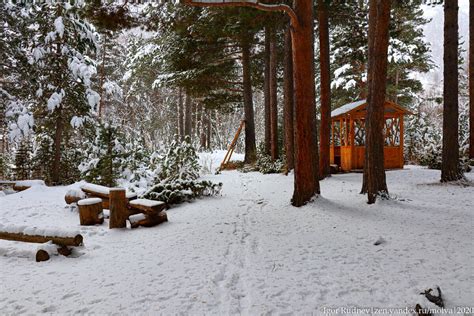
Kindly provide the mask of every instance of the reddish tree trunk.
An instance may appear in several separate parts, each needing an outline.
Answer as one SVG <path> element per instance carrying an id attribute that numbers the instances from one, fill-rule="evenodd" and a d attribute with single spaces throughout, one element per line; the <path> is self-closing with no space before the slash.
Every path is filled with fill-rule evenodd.
<path id="1" fill-rule="evenodd" d="M 264 138 L 265 144 L 264 149 L 266 154 L 269 155 L 271 154 L 271 126 L 270 93 L 270 54 L 271 56 L 270 47 L 270 38 L 271 36 L 270 27 L 266 26 L 265 29 L 265 52 L 264 59 L 265 63 L 264 76 Z"/>
<path id="2" fill-rule="evenodd" d="M 293 80 L 292 49 L 291 44 L 291 30 L 289 24 L 285 31 L 284 72 L 284 123 L 286 163 L 286 167 L 287 171 L 294 169 L 294 112 L 294 104 L 293 99 L 294 97 Z"/>
<path id="3" fill-rule="evenodd" d="M 325 0 L 318 0 L 319 39 L 320 47 L 320 64 L 321 80 L 320 84 L 321 104 L 320 111 L 321 115 L 320 138 L 319 174 L 321 179 L 330 175 L 330 144 L 331 122 L 330 114 L 331 110 L 330 75 L 330 52 L 329 37 L 328 14 Z"/>
<path id="4" fill-rule="evenodd" d="M 474 160 L 474 1 L 470 1 L 469 14 L 470 19 L 469 26 L 469 87 L 469 99 L 470 105 L 469 109 L 470 133 L 470 158 Z"/>
<path id="5" fill-rule="evenodd" d="M 318 174 L 318 156 L 316 132 L 315 93 L 314 79 L 313 20 L 313 1 L 309 0 L 294 0 L 294 10 L 298 20 L 298 25 L 293 25 L 292 34 L 293 62 L 295 106 L 295 187 L 292 202 L 293 206 L 301 206 L 312 199 L 315 195 L 320 193 Z"/>
<path id="6" fill-rule="evenodd" d="M 459 150 L 458 127 L 458 28 L 458 0 L 446 0 L 444 6 L 444 81 L 443 94 L 444 98 L 443 115 L 443 146 L 442 155 L 441 178 L 442 182 L 459 180 L 462 176 L 459 166 Z"/>
<path id="7" fill-rule="evenodd" d="M 271 154 L 272 160 L 278 159 L 279 148 L 278 143 L 278 116 L 277 83 L 277 62 L 278 58 L 276 38 L 276 32 L 273 28 L 270 34 L 270 113 L 271 135 Z"/>
<path id="8" fill-rule="evenodd" d="M 385 123 L 384 112 L 384 108 L 386 89 L 387 67 L 387 56 L 388 50 L 390 14 L 391 0 L 370 0 L 369 21 L 369 54 L 368 77 L 369 86 L 368 95 L 368 102 L 366 122 L 366 148 L 364 170 L 364 181 L 362 189 L 362 193 L 368 193 L 368 204 L 374 203 L 378 195 L 386 197 L 388 193 L 385 174 L 384 163 L 384 137 L 383 130 Z"/>
<path id="9" fill-rule="evenodd" d="M 254 163 L 256 160 L 256 147 L 255 132 L 254 113 L 252 93 L 251 71 L 250 52 L 250 35 L 245 35 L 241 40 L 242 57 L 243 77 L 243 88 L 245 123 L 245 155 L 244 162 L 248 164 L 249 163 Z"/>

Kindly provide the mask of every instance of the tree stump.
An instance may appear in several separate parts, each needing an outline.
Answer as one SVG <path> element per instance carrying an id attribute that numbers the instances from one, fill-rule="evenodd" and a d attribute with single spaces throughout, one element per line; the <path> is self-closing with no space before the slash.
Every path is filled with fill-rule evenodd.
<path id="1" fill-rule="evenodd" d="M 99 198 L 88 198 L 90 199 L 85 199 L 78 201 L 79 212 L 80 220 L 80 225 L 91 225 L 102 224 L 104 220 L 103 213 L 102 204 L 102 200 Z"/>
<path id="2" fill-rule="evenodd" d="M 121 188 L 111 188 L 109 195 L 109 208 L 110 212 L 109 227 L 110 229 L 117 228 L 122 228 L 126 227 L 126 223 L 129 214 L 127 206 L 126 193 L 125 189 Z"/>
<path id="3" fill-rule="evenodd" d="M 50 259 L 50 255 L 49 254 L 46 250 L 41 249 L 37 251 L 36 256 L 36 262 L 41 262 L 46 261 Z"/>

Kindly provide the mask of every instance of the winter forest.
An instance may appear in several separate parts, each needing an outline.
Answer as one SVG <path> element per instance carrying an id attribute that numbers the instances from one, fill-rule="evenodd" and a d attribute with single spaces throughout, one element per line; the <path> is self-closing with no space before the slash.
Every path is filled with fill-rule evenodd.
<path id="1" fill-rule="evenodd" d="M 474 315 L 474 170 L 474 1 L 465 0 L 177 0 L 171 1 L 53 0 L 24 2 L 0 1 L 0 313 L 16 314 L 287 315 Z"/>

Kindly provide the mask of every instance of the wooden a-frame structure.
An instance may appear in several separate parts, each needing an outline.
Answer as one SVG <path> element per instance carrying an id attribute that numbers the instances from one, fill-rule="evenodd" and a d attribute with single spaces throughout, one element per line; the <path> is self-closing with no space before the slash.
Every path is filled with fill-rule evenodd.
<path id="1" fill-rule="evenodd" d="M 330 158 L 331 164 L 337 165 L 344 171 L 358 170 L 363 169 L 365 157 L 365 120 L 367 112 L 367 100 L 362 100 L 344 105 L 332 111 L 331 116 L 331 135 Z M 385 101 L 384 108 L 385 127 L 384 130 L 385 141 L 384 148 L 384 163 L 385 169 L 396 169 L 403 168 L 404 162 L 403 153 L 404 131 L 404 125 L 403 120 L 405 115 L 414 114 L 401 106 L 389 101 Z"/>

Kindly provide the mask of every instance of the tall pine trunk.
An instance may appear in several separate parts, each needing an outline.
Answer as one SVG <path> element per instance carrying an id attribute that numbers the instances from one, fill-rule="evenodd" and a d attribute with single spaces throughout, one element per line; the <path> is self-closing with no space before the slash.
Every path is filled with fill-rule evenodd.
<path id="1" fill-rule="evenodd" d="M 387 197 L 388 195 L 384 165 L 384 127 L 385 123 L 384 112 L 384 107 L 386 91 L 387 65 L 387 56 L 388 50 L 390 14 L 391 0 L 370 0 L 369 15 L 369 41 L 368 45 L 369 49 L 368 64 L 368 103 L 366 121 L 366 147 L 362 193 L 368 193 L 368 203 L 371 204 L 375 202 L 377 196 Z"/>
<path id="2" fill-rule="evenodd" d="M 441 178 L 441 182 L 454 181 L 462 179 L 462 174 L 459 167 L 459 151 L 458 128 L 458 34 L 458 0 L 446 0 L 444 6 L 444 79 L 443 94 L 444 98 L 443 115 L 443 146 L 442 155 Z"/>
<path id="3" fill-rule="evenodd" d="M 292 47 L 291 46 L 291 31 L 289 23 L 285 31 L 284 56 L 284 133 L 286 160 L 286 170 L 289 171 L 294 168 L 294 104 L 293 99 L 294 97 L 293 80 Z"/>
<path id="4" fill-rule="evenodd" d="M 278 136 L 278 111 L 277 88 L 278 87 L 277 80 L 277 62 L 278 58 L 277 45 L 276 32 L 273 28 L 270 33 L 270 98 L 270 114 L 271 136 L 271 154 L 272 160 L 277 160 L 279 155 Z"/>
<path id="5" fill-rule="evenodd" d="M 328 17 L 327 6 L 324 0 L 318 0 L 319 39 L 320 49 L 320 64 L 321 80 L 320 84 L 321 104 L 320 111 L 321 115 L 320 136 L 320 149 L 319 164 L 320 180 L 330 175 L 330 148 L 331 118 L 330 119 L 331 111 L 330 72 L 330 55 L 329 34 Z"/>
<path id="6" fill-rule="evenodd" d="M 474 160 L 474 1 L 470 1 L 469 12 L 469 16 L 470 20 L 469 25 L 469 60 L 468 64 L 469 70 L 469 99 L 470 105 L 469 109 L 470 135 L 470 158 Z"/>
<path id="7" fill-rule="evenodd" d="M 294 11 L 298 19 L 298 24 L 293 26 L 292 39 L 294 76 L 295 112 L 295 187 L 291 203 L 295 206 L 301 206 L 312 199 L 315 195 L 320 193 L 318 174 L 318 158 L 315 105 L 314 66 L 314 54 L 313 43 L 314 37 L 313 30 L 313 1 L 309 0 L 294 0 Z"/>
<path id="8" fill-rule="evenodd" d="M 243 77 L 243 92 L 244 104 L 245 126 L 245 155 L 244 162 L 248 164 L 256 162 L 256 146 L 255 131 L 254 114 L 252 90 L 251 73 L 250 50 L 250 34 L 244 34 L 241 40 L 242 57 Z"/>
<path id="9" fill-rule="evenodd" d="M 270 54 L 271 56 L 270 47 L 271 47 L 270 42 L 271 32 L 269 26 L 265 26 L 265 38 L 264 45 L 265 43 L 264 60 L 265 64 L 264 75 L 264 146 L 265 154 L 270 155 L 271 153 L 271 127 L 270 92 Z"/>
<path id="10" fill-rule="evenodd" d="M 187 137 L 187 136 L 191 137 L 192 131 L 192 104 L 190 94 L 186 93 L 185 99 L 184 128 L 184 136 Z"/>
<path id="11" fill-rule="evenodd" d="M 182 90 L 183 89 L 179 88 L 178 93 L 178 119 L 179 133 L 179 137 L 182 142 L 184 139 L 184 110 L 183 95 Z"/>

